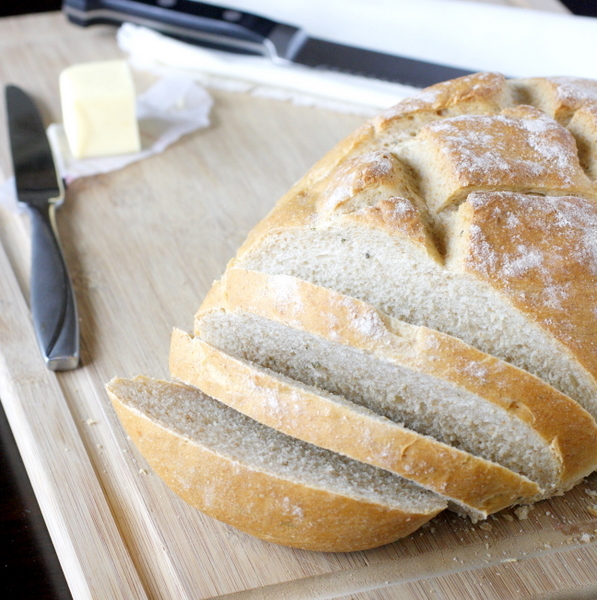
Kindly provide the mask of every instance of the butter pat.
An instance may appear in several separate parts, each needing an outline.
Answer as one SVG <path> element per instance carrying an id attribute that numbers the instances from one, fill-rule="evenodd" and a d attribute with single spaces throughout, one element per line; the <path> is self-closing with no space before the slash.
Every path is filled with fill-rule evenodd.
<path id="1" fill-rule="evenodd" d="M 71 153 L 76 158 L 112 155 L 137 152 L 141 149 L 138 124 L 136 116 L 136 97 L 134 84 L 128 64 L 123 60 L 104 61 L 78 64 L 69 67 L 61 72 L 59 82 L 64 129 Z"/>

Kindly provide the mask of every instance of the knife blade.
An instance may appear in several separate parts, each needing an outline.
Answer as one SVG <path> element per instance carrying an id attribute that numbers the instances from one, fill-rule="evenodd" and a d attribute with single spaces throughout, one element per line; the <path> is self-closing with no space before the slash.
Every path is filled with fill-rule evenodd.
<path id="1" fill-rule="evenodd" d="M 28 94 L 16 86 L 7 85 L 5 91 L 9 138 L 18 200 L 26 206 L 30 217 L 32 242 L 31 284 L 30 295 L 33 320 L 38 342 L 48 368 L 52 370 L 67 370 L 76 368 L 79 363 L 79 331 L 77 309 L 71 282 L 59 241 L 55 221 L 55 209 L 64 201 L 64 186 L 57 174 L 51 149 L 41 117 L 33 101 Z"/>
<path id="2" fill-rule="evenodd" d="M 426 87 L 438 82 L 470 74 L 468 70 L 360 48 L 311 37 L 306 32 L 295 26 L 278 22 L 253 14 L 223 7 L 187 0 L 64 0 L 63 11 L 71 22 L 83 26 L 129 22 L 155 29 L 170 36 L 206 47 L 238 53 L 265 56 L 278 63 L 290 62 L 320 69 L 333 70 L 380 79 L 417 87 Z"/>

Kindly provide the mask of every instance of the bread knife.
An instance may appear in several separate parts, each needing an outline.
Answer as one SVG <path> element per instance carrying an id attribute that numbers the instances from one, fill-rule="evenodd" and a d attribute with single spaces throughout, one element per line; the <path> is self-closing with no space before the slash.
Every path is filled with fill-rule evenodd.
<path id="1" fill-rule="evenodd" d="M 332 70 L 367 76 L 416 87 L 423 87 L 472 73 L 470 71 L 448 66 L 341 44 L 308 36 L 306 32 L 295 26 L 278 22 L 250 13 L 190 0 L 64 0 L 62 8 L 70 22 L 80 25 L 133 23 L 151 28 L 184 41 L 211 48 L 245 54 L 262 55 L 278 63 L 291 62 L 315 68 Z"/>
<path id="2" fill-rule="evenodd" d="M 76 368 L 79 363 L 79 333 L 77 309 L 71 282 L 57 234 L 54 209 L 64 201 L 64 187 L 61 179 L 57 174 L 51 149 L 41 117 L 33 101 L 27 93 L 15 86 L 9 84 L 5 90 L 9 137 L 18 200 L 26 207 L 30 217 L 32 242 L 31 284 L 30 295 L 33 320 L 38 342 L 48 368 L 52 370 L 67 370 Z"/>

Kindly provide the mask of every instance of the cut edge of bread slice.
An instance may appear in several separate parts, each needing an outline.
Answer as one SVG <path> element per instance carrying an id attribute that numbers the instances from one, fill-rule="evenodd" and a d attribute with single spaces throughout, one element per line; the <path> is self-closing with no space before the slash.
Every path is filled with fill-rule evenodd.
<path id="1" fill-rule="evenodd" d="M 555 337 L 530 315 L 518 309 L 492 286 L 469 273 L 462 273 L 460 264 L 451 261 L 444 267 L 414 235 L 421 237 L 420 231 L 404 233 L 404 228 L 414 225 L 396 221 L 397 210 L 390 212 L 395 220 L 384 228 L 378 221 L 386 218 L 381 202 L 379 207 L 322 223 L 315 217 L 297 226 L 277 225 L 242 248 L 228 266 L 263 272 L 273 275 L 286 274 L 329 288 L 371 304 L 388 315 L 415 325 L 428 327 L 461 339 L 470 345 L 534 374 L 579 402 L 593 414 L 597 416 L 597 384 L 594 376 L 578 359 L 572 350 Z M 446 217 L 446 226 L 459 233 L 458 224 L 463 209 Z M 293 207 L 288 205 L 288 212 L 293 213 Z M 296 199 L 304 205 L 305 198 Z"/>
<path id="2" fill-rule="evenodd" d="M 263 424 L 310 443 L 398 474 L 448 499 L 456 511 L 468 514 L 474 522 L 491 514 L 518 503 L 532 503 L 540 494 L 540 489 L 535 483 L 501 466 L 419 434 L 343 398 L 303 384 L 243 359 L 234 357 L 199 339 L 175 328 L 172 335 L 170 354 L 170 371 L 173 378 L 197 387 L 207 394 Z"/>
<path id="3" fill-rule="evenodd" d="M 196 316 L 194 334 L 230 354 L 255 362 L 294 379 L 342 396 L 421 433 L 506 467 L 536 482 L 544 491 L 545 497 L 566 491 L 595 469 L 597 462 L 596 421 L 576 402 L 534 376 L 445 334 L 392 319 L 364 302 L 290 276 L 272 275 L 239 269 L 229 269 L 220 282 L 215 284 Z"/>
<path id="4" fill-rule="evenodd" d="M 333 552 L 347 552 L 372 548 L 392 542 L 413 532 L 444 509 L 446 505 L 444 500 L 400 477 L 292 438 L 259 423 L 209 397 L 195 387 L 143 377 L 132 379 L 115 378 L 107 384 L 107 391 L 122 425 L 150 466 L 177 495 L 206 514 L 259 538 L 279 544 L 310 550 Z"/>

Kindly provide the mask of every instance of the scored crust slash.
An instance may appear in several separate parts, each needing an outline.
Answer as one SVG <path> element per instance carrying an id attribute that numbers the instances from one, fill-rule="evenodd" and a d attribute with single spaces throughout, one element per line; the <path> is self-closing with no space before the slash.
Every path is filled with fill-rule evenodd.
<path id="1" fill-rule="evenodd" d="M 432 86 L 366 122 L 318 162 L 253 230 L 196 312 L 193 335 L 175 329 L 170 352 L 171 383 L 144 378 L 112 380 L 107 389 L 122 422 L 146 460 L 174 491 L 205 513 L 263 539 L 290 546 L 321 551 L 352 551 L 375 547 L 409 534 L 447 507 L 478 520 L 509 506 L 524 505 L 567 491 L 597 468 L 597 185 L 597 81 L 565 77 L 507 80 L 499 74 L 479 73 Z"/>

